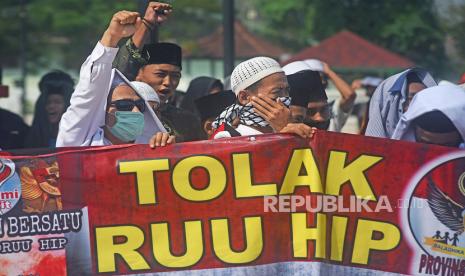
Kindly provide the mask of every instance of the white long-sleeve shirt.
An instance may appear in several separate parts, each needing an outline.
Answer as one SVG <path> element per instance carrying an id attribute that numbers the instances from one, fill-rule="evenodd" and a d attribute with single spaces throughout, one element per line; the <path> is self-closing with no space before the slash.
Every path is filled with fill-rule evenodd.
<path id="1" fill-rule="evenodd" d="M 107 98 L 111 90 L 112 82 L 124 82 L 138 92 L 123 75 L 117 70 L 112 68 L 112 63 L 118 51 L 118 48 L 105 47 L 99 41 L 90 55 L 86 60 L 81 67 L 79 81 L 71 98 L 71 103 L 61 120 L 56 145 L 58 147 L 83 146 L 94 146 L 111 145 L 111 142 L 104 137 L 103 127 L 105 123 L 106 108 Z M 144 132 L 136 139 L 135 143 L 147 144 L 152 136 L 158 132 L 167 132 L 147 102 L 146 103 L 147 108 L 144 114 Z"/>
<path id="2" fill-rule="evenodd" d="M 67 110 L 62 117 L 60 124 L 56 147 L 106 145 L 112 144 L 104 138 L 102 127 L 105 125 L 105 110 L 108 93 L 110 87 L 112 63 L 118 51 L 118 48 L 105 47 L 99 41 L 93 51 L 83 64 L 80 71 L 79 81 L 71 98 L 71 103 Z"/>

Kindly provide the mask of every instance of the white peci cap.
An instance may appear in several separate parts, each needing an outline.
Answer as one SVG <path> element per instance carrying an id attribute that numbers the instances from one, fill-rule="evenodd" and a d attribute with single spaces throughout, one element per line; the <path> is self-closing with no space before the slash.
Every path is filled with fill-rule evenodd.
<path id="1" fill-rule="evenodd" d="M 245 61 L 237 65 L 233 71 L 231 75 L 231 87 L 236 96 L 240 91 L 245 89 L 253 84 L 270 75 L 276 73 L 283 72 L 283 71 L 278 62 L 271 58 L 267 57 L 257 57 Z"/>

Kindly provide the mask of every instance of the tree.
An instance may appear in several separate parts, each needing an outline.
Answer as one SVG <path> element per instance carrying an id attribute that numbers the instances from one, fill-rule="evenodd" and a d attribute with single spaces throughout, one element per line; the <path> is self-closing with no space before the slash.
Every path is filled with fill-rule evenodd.
<path id="1" fill-rule="evenodd" d="M 236 0 L 237 15 L 252 31 L 273 41 L 284 48 L 296 51 L 313 44 L 343 29 L 348 29 L 386 48 L 410 58 L 418 64 L 436 72 L 440 71 L 444 65 L 444 30 L 439 24 L 433 5 L 433 0 L 396 0 L 384 1 L 362 0 L 291 0 L 281 1 L 259 0 Z M 25 23 L 27 31 L 27 58 L 29 67 L 78 69 L 97 41 L 106 27 L 113 13 L 121 9 L 137 10 L 137 1 L 118 0 L 2 0 L 0 4 L 0 19 L 9 24 L 0 24 L 0 58 L 2 65 L 18 66 L 21 21 Z M 161 28 L 160 39 L 166 41 L 174 41 L 182 45 L 186 52 L 195 50 L 195 42 L 198 38 L 211 33 L 221 24 L 221 0 L 191 0 L 187 1 L 173 1 L 174 11 L 172 18 Z M 461 34 L 465 20 L 457 26 L 455 36 L 460 49 L 465 49 Z M 26 13 L 18 20 L 22 1 L 26 3 Z"/>
<path id="2" fill-rule="evenodd" d="M 455 5 L 451 6 L 447 13 L 447 16 L 445 26 L 453 41 L 453 44 L 455 47 L 456 52 L 453 58 L 453 62 L 462 74 L 465 70 L 465 36 L 463 35 L 463 31 L 465 28 L 465 3 L 460 5 Z"/>
<path id="3" fill-rule="evenodd" d="M 264 27 L 255 29 L 262 32 L 279 44 L 298 50 L 308 46 L 313 41 L 319 41 L 343 29 L 347 29 L 356 33 L 367 39 L 388 49 L 410 58 L 419 65 L 436 72 L 443 69 L 445 57 L 444 50 L 444 30 L 440 27 L 433 5 L 433 0 L 411 0 L 407 1 L 401 0 L 380 1 L 362 0 L 318 0 L 306 1 L 296 0 L 278 1 L 254 0 L 254 4 Z"/>
<path id="4" fill-rule="evenodd" d="M 111 0 L 113 1 L 77 0 L 56 1 L 50 0 L 31 0 L 24 3 L 24 15 L 20 15 L 21 8 L 20 1 L 13 1 L 1 2 L 0 9 L 4 11 L 1 15 L 2 20 L 10 24 L 0 24 L 0 43 L 1 47 L 0 56 L 3 65 L 16 66 L 18 61 L 20 40 L 20 25 L 22 20 L 26 27 L 26 43 L 28 65 L 32 68 L 41 67 L 47 67 L 58 64 L 65 68 L 78 68 L 100 37 L 103 31 L 107 26 L 112 14 L 121 9 L 136 10 L 136 1 Z M 19 13 L 20 20 L 15 20 Z"/>
<path id="5" fill-rule="evenodd" d="M 0 19 L 9 24 L 0 24 L 0 59 L 3 66 L 18 66 L 19 59 L 20 31 L 21 19 L 25 23 L 27 34 L 27 55 L 28 67 L 33 69 L 39 67 L 62 67 L 66 69 L 78 69 L 106 28 L 112 15 L 119 10 L 126 10 L 137 11 L 137 1 L 119 0 L 64 0 L 60 1 L 52 0 L 23 0 L 25 4 L 25 16 L 17 20 L 21 7 L 19 0 L 0 1 Z M 194 0 L 174 2 L 174 12 L 172 18 L 161 29 L 161 40 L 173 40 L 183 44 L 189 45 L 200 36 L 212 32 L 221 21 L 221 2 L 208 0 Z M 213 27 L 211 29 L 204 26 Z"/>

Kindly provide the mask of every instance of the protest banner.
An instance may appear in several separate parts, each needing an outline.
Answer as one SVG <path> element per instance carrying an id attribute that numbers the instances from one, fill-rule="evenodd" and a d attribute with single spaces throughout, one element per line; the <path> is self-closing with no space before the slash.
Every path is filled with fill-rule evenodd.
<path id="1" fill-rule="evenodd" d="M 78 148 L 64 149 L 48 155 L 13 156 L 4 154 L 0 160 L 0 275 L 59 275 L 148 274 L 156 272 L 174 272 L 178 274 L 256 274 L 260 275 L 289 274 L 325 275 L 332 273 L 345 275 L 384 274 L 465 275 L 465 151 L 452 148 L 320 131 L 309 141 L 289 135 L 266 135 L 178 144 L 153 150 L 146 145 L 127 145 L 97 148 Z"/>

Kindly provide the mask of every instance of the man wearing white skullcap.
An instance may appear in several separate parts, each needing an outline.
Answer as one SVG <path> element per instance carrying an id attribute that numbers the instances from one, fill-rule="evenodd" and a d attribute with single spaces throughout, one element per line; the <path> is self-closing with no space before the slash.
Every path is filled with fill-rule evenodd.
<path id="1" fill-rule="evenodd" d="M 294 133 L 304 137 L 311 137 L 314 131 L 309 127 L 302 124 L 289 124 L 290 116 L 289 104 L 290 106 L 289 87 L 286 77 L 278 62 L 268 57 L 257 57 L 245 61 L 236 66 L 231 75 L 231 87 L 236 96 L 236 103 L 226 108 L 212 124 L 213 128 L 217 130 L 213 135 L 213 139 L 236 136 L 256 135 L 258 134 L 279 132 Z M 231 126 L 235 126 L 237 121 L 240 121 L 235 129 Z"/>

